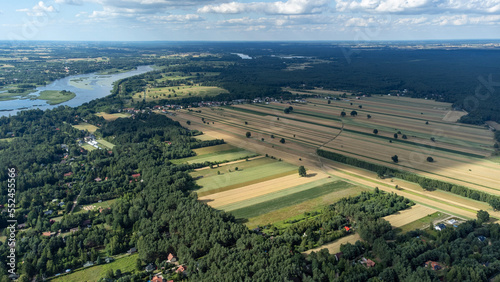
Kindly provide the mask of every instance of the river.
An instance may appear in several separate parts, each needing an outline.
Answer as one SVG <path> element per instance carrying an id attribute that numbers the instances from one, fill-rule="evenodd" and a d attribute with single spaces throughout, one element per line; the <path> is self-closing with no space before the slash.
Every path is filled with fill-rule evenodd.
<path id="1" fill-rule="evenodd" d="M 96 99 L 109 95 L 115 81 L 125 78 L 145 73 L 153 70 L 152 66 L 139 66 L 136 70 L 120 73 L 108 75 L 100 75 L 96 73 L 84 74 L 69 76 L 55 81 L 48 85 L 36 88 L 36 92 L 29 95 L 38 96 L 41 91 L 48 90 L 67 90 L 75 93 L 77 95 L 72 99 L 63 103 L 55 105 L 48 105 L 45 100 L 40 100 L 20 99 L 5 101 L 0 101 L 0 116 L 14 115 L 18 112 L 22 110 L 34 109 L 38 108 L 44 110 L 54 108 L 63 105 L 72 107 L 76 107 Z"/>

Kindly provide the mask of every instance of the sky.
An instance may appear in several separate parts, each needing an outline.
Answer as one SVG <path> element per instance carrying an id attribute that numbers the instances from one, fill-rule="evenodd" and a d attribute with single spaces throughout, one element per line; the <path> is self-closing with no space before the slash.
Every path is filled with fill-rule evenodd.
<path id="1" fill-rule="evenodd" d="M 40 1 L 19 0 L 19 1 L 0 1 L 0 40 L 53 40 L 92 41 L 259 41 L 346 40 L 360 42 L 383 40 L 428 40 L 451 39 L 500 39 L 500 0 L 296 0 L 270 1 L 194 0 L 55 0 Z"/>

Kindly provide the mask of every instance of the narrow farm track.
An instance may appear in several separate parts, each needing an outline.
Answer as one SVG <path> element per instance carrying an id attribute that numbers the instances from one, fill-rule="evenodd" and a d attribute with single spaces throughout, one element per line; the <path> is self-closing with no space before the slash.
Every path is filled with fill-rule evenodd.
<path id="1" fill-rule="evenodd" d="M 452 201 L 459 196 L 451 195 L 446 198 L 435 196 L 431 192 L 425 191 L 414 184 L 400 184 L 401 190 L 394 189 L 394 185 L 386 180 L 378 179 L 375 174 L 356 168 L 334 162 L 326 159 L 318 160 L 313 144 L 305 145 L 294 140 L 286 143 L 285 145 L 279 144 L 276 140 L 272 142 L 262 142 L 256 138 L 245 138 L 245 127 L 240 128 L 229 124 L 217 124 L 208 126 L 202 123 L 199 118 L 193 118 L 193 114 L 186 112 L 179 112 L 173 119 L 178 121 L 182 124 L 186 124 L 187 119 L 191 121 L 189 128 L 204 131 L 206 134 L 215 138 L 222 138 L 231 144 L 257 152 L 261 154 L 268 154 L 282 159 L 287 162 L 297 165 L 304 165 L 306 168 L 317 171 L 324 171 L 329 174 L 354 184 L 372 188 L 376 186 L 380 189 L 387 192 L 393 192 L 426 206 L 464 218 L 475 218 L 475 211 L 480 210 L 475 205 L 476 201 L 460 198 L 460 201 Z M 500 218 L 499 213 L 488 210 L 492 216 Z"/>

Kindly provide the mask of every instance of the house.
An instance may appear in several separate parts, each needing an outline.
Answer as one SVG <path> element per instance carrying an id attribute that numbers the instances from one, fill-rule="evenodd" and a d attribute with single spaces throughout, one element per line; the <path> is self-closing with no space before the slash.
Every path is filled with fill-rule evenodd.
<path id="1" fill-rule="evenodd" d="M 43 236 L 47 237 L 51 237 L 52 235 L 53 234 L 49 231 L 45 231 L 47 232 L 43 232 L 42 235 Z"/>
<path id="2" fill-rule="evenodd" d="M 477 237 L 480 242 L 484 242 L 486 239 L 486 237 L 481 235 Z"/>
<path id="3" fill-rule="evenodd" d="M 366 261 L 366 265 L 369 269 L 370 268 L 375 266 L 375 262 L 370 259 L 367 259 Z"/>
<path id="4" fill-rule="evenodd" d="M 375 262 L 370 259 L 366 259 L 364 256 L 361 261 L 361 264 L 365 265 L 368 268 L 374 267 L 375 266 Z"/>
<path id="5" fill-rule="evenodd" d="M 440 231 L 444 230 L 446 227 L 445 225 L 441 223 L 434 227 L 435 230 Z"/>
<path id="6" fill-rule="evenodd" d="M 154 271 L 156 268 L 157 267 L 153 264 L 151 263 L 149 264 L 145 267 L 145 271 L 150 272 Z"/>
<path id="7" fill-rule="evenodd" d="M 67 172 L 69 173 L 65 173 L 64 176 L 65 177 L 69 177 L 73 175 L 73 172 Z"/>
<path id="8" fill-rule="evenodd" d="M 134 247 L 132 248 L 126 252 L 129 254 L 132 254 L 137 252 L 137 248 Z"/>
<path id="9" fill-rule="evenodd" d="M 103 180 L 99 177 L 98 177 L 94 179 L 96 181 L 94 182 L 99 182 Z"/>
<path id="10" fill-rule="evenodd" d="M 104 259 L 106 263 L 109 263 L 114 261 L 114 258 L 110 257 L 107 257 Z"/>
<path id="11" fill-rule="evenodd" d="M 163 282 L 164 280 L 162 275 L 158 275 L 156 276 L 155 276 L 149 281 L 154 282 Z"/>
<path id="12" fill-rule="evenodd" d="M 344 226 L 345 231 L 349 231 L 350 229 L 350 227 L 346 226 Z"/>
<path id="13" fill-rule="evenodd" d="M 451 219 L 447 221 L 449 222 L 448 223 L 452 225 L 456 223 L 457 221 L 455 219 Z"/>
<path id="14" fill-rule="evenodd" d="M 425 267 L 428 267 L 432 269 L 433 270 L 440 270 L 442 268 L 440 264 L 436 262 L 432 261 L 428 261 L 425 263 Z"/>
<path id="15" fill-rule="evenodd" d="M 167 258 L 168 263 L 169 262 L 173 262 L 177 261 L 177 258 L 171 253 L 170 252 Z"/>
<path id="16" fill-rule="evenodd" d="M 186 266 L 180 265 L 176 270 L 175 272 L 178 273 L 182 273 L 186 270 Z"/>
<path id="17" fill-rule="evenodd" d="M 18 229 L 22 229 L 26 228 L 26 223 L 23 223 L 18 225 Z"/>
<path id="18" fill-rule="evenodd" d="M 94 262 L 90 261 L 88 261 L 82 266 L 85 267 L 89 267 L 94 265 Z"/>
<path id="19" fill-rule="evenodd" d="M 141 174 L 139 173 L 137 174 L 132 174 L 133 179 L 134 178 L 137 178 L 141 176 Z"/>
<path id="20" fill-rule="evenodd" d="M 74 228 L 71 228 L 70 231 L 72 233 L 74 233 L 78 231 L 78 227 Z"/>
<path id="21" fill-rule="evenodd" d="M 71 269 L 67 269 L 66 268 L 65 273 L 70 273 L 71 271 Z"/>
<path id="22" fill-rule="evenodd" d="M 53 211 L 54 210 L 48 210 L 44 212 L 44 215 L 52 215 Z"/>
<path id="23" fill-rule="evenodd" d="M 58 206 L 61 207 L 65 204 L 62 200 L 59 204 L 58 202 Z"/>

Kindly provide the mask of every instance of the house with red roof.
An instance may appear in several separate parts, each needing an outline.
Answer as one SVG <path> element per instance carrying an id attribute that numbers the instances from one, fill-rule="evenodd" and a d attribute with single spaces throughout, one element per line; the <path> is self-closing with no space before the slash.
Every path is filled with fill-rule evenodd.
<path id="1" fill-rule="evenodd" d="M 433 270 L 439 270 L 443 267 L 437 262 L 432 261 L 428 261 L 425 263 L 425 267 L 428 267 L 432 269 Z"/>

